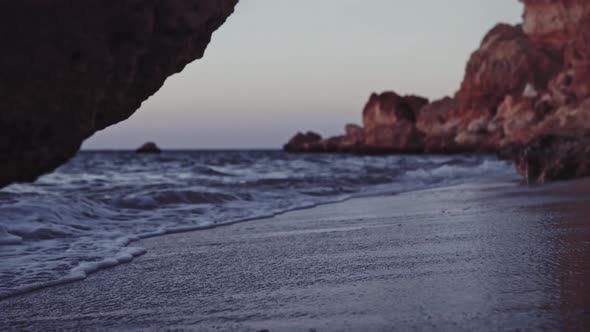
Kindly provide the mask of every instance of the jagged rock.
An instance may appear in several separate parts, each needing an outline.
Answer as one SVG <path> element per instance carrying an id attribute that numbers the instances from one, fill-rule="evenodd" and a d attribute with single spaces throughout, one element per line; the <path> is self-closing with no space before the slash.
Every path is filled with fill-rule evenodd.
<path id="1" fill-rule="evenodd" d="M 404 97 L 400 96 L 394 92 L 391 91 L 380 94 L 373 93 L 366 104 L 363 111 L 363 126 L 366 132 L 375 127 L 394 124 L 404 120 L 411 122 L 415 122 L 419 109 L 428 103 L 427 99 L 415 96 L 410 96 Z"/>
<path id="2" fill-rule="evenodd" d="M 520 0 L 525 4 L 525 9 L 523 17 L 523 30 L 535 43 L 542 44 L 546 47 L 554 48 L 557 51 L 562 51 L 576 35 L 582 32 L 580 28 L 590 16 L 590 3 L 586 0 Z"/>
<path id="3" fill-rule="evenodd" d="M 161 153 L 162 151 L 155 143 L 151 142 L 147 142 L 137 149 L 136 150 L 137 153 Z"/>
<path id="4" fill-rule="evenodd" d="M 423 152 L 423 134 L 416 128 L 415 124 L 407 120 L 401 120 L 393 124 L 374 127 L 369 131 L 365 131 L 365 140 L 362 146 L 362 151 L 370 153 L 418 153 Z"/>
<path id="5" fill-rule="evenodd" d="M 189 63 L 201 57 L 213 33 L 232 12 L 238 0 L 119 0 L 115 1 L 93 0 L 76 1 L 62 0 L 19 0 L 0 2 L 0 44 L 4 45 L 0 59 L 0 101 L 2 108 L 0 121 L 0 186 L 16 181 L 31 181 L 41 174 L 52 170 L 74 155 L 83 141 L 95 132 L 125 119 L 135 112 L 146 99 L 157 91 L 169 76 L 180 71 Z"/>
<path id="6" fill-rule="evenodd" d="M 482 116 L 493 116 L 499 105 L 507 95 L 521 96 L 528 85 L 537 90 L 545 89 L 550 79 L 557 73 L 561 66 L 560 60 L 532 42 L 522 30 L 521 26 L 512 26 L 504 24 L 499 24 L 490 31 L 483 40 L 479 49 L 472 54 L 466 68 L 465 76 L 460 89 L 455 96 L 459 103 L 460 112 L 456 115 L 462 118 L 462 122 L 466 125 L 473 120 Z"/>
<path id="7" fill-rule="evenodd" d="M 404 97 L 400 96 L 394 92 L 385 92 L 381 94 L 372 94 L 363 111 L 363 124 L 364 138 L 363 147 L 368 150 L 381 151 L 401 152 L 405 151 L 410 152 L 417 152 L 422 150 L 422 136 L 420 132 L 416 127 L 416 121 L 420 108 L 427 104 L 428 100 L 424 98 L 415 96 L 408 96 Z"/>
<path id="8" fill-rule="evenodd" d="M 345 136 L 340 136 L 336 142 L 339 145 L 336 149 L 337 152 L 351 152 L 358 151 L 363 144 L 364 140 L 364 131 L 362 127 L 358 125 L 354 124 L 347 124 L 345 127 Z"/>
<path id="9" fill-rule="evenodd" d="M 350 138 L 355 141 L 362 142 L 364 139 L 364 134 L 363 129 L 361 126 L 354 124 L 347 124 L 345 128 L 345 130 L 346 136 Z"/>
<path id="10" fill-rule="evenodd" d="M 429 100 L 426 98 L 420 96 L 414 95 L 408 95 L 403 97 L 405 100 L 411 108 L 416 117 L 418 117 L 422 108 L 428 104 L 429 104 Z"/>
<path id="11" fill-rule="evenodd" d="M 588 134 L 577 136 L 568 136 L 544 135 L 537 137 L 527 144 L 511 148 L 507 151 L 503 151 L 503 157 L 511 159 L 515 162 L 517 170 L 526 178 L 529 183 L 543 183 L 552 181 L 572 179 L 582 177 L 590 176 L 590 136 Z"/>
<path id="12" fill-rule="evenodd" d="M 526 5 L 523 26 L 497 25 L 484 38 L 479 48 L 471 55 L 461 87 L 453 98 L 445 98 L 428 104 L 424 98 L 409 96 L 403 97 L 391 92 L 371 96 L 363 111 L 362 135 L 359 127 L 347 131 L 347 135 L 321 141 L 322 151 L 339 149 L 362 136 L 362 140 L 353 151 L 400 152 L 432 152 L 441 153 L 508 150 L 508 156 L 515 161 L 520 172 L 526 175 L 530 182 L 543 182 L 589 175 L 590 153 L 590 104 L 590 0 L 521 0 Z"/>
<path id="13" fill-rule="evenodd" d="M 434 101 L 421 108 L 417 119 L 416 126 L 424 135 L 423 143 L 425 152 L 430 153 L 445 153 L 464 152 L 465 148 L 458 145 L 455 141 L 459 128 L 460 120 L 455 117 L 458 110 L 458 103 L 455 98 L 446 97 L 442 99 Z"/>

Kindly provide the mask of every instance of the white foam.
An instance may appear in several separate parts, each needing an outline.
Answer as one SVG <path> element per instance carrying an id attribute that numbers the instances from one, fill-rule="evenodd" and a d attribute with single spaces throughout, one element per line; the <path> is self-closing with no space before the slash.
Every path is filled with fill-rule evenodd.
<path id="1" fill-rule="evenodd" d="M 403 156 L 369 157 L 334 155 L 295 156 L 280 154 L 258 158 L 239 152 L 233 154 L 224 152 L 218 155 L 219 160 L 210 160 L 200 155 L 181 154 L 165 159 L 166 166 L 118 153 L 105 155 L 81 154 L 57 172 L 42 178 L 37 183 L 11 186 L 0 191 L 0 243 L 3 247 L 0 256 L 0 273 L 5 277 L 0 288 L 0 298 L 30 290 L 86 278 L 88 274 L 131 261 L 137 256 L 145 253 L 145 249 L 129 244 L 140 239 L 172 233 L 207 229 L 272 216 L 294 210 L 360 197 L 423 189 L 468 181 L 512 168 L 503 163 L 480 157 L 430 156 Z M 212 167 L 222 169 L 227 176 L 216 175 L 209 171 L 199 174 L 193 172 Z M 205 167 L 187 166 L 187 160 L 193 163 L 210 163 Z M 98 174 L 89 174 L 95 169 Z"/>
<path id="2" fill-rule="evenodd" d="M 510 169 L 510 165 L 506 161 L 492 160 L 486 160 L 476 166 L 452 165 L 444 165 L 431 169 L 422 169 L 410 170 L 405 173 L 405 176 L 410 180 L 432 183 L 442 182 L 445 184 L 454 183 L 458 180 L 464 181 L 467 180 L 477 180 L 475 179 L 486 177 L 492 174 L 500 175 L 505 174 L 507 169 Z"/>
<path id="3" fill-rule="evenodd" d="M 147 252 L 144 248 L 138 247 L 125 247 L 116 257 L 104 259 L 97 262 L 86 262 L 82 263 L 72 270 L 69 276 L 64 280 L 78 279 L 82 279 L 87 277 L 87 275 L 95 272 L 99 270 L 113 267 L 123 263 L 131 262 L 133 258 L 144 254 Z"/>

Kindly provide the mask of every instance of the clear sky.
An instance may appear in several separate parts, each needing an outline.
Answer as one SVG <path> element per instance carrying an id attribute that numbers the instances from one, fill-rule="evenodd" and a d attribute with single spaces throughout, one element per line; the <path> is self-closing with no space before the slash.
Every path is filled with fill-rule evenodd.
<path id="1" fill-rule="evenodd" d="M 241 0 L 235 12 L 215 34 L 204 58 L 191 64 L 181 73 L 169 78 L 163 88 L 143 105 L 130 119 L 96 134 L 83 145 L 85 149 L 116 148 L 135 148 L 150 139 L 165 148 L 278 148 L 297 131 L 310 129 L 328 136 L 341 133 L 346 123 L 361 123 L 361 110 L 371 92 L 393 90 L 402 94 L 419 94 L 432 99 L 453 94 L 460 84 L 468 57 L 478 46 L 485 33 L 498 22 L 517 23 L 521 21 L 522 5 L 516 0 Z"/>

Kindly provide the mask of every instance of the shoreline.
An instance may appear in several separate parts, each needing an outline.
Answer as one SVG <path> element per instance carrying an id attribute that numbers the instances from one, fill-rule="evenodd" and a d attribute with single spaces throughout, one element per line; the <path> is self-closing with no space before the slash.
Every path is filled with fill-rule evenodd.
<path id="1" fill-rule="evenodd" d="M 73 268 L 69 274 L 60 279 L 22 287 L 10 293 L 0 293 L 0 301 L 38 291 L 43 289 L 82 281 L 96 273 L 114 268 L 120 265 L 131 263 L 137 258 L 148 252 L 143 246 L 133 246 L 133 244 L 139 243 L 143 240 L 177 234 L 205 231 L 222 227 L 226 227 L 242 223 L 275 218 L 293 212 L 315 208 L 327 205 L 346 203 L 353 200 L 383 197 L 427 190 L 450 188 L 459 185 L 466 185 L 472 183 L 488 183 L 500 181 L 517 182 L 518 177 L 514 177 L 492 177 L 482 180 L 463 183 L 446 183 L 442 185 L 426 185 L 407 190 L 393 191 L 385 191 L 379 190 L 368 193 L 358 193 L 345 197 L 322 202 L 316 202 L 262 215 L 246 217 L 223 223 L 198 225 L 179 228 L 162 229 L 158 231 L 119 238 L 117 242 L 124 243 L 120 251 L 116 256 L 104 258 L 103 260 L 94 262 L 84 262 Z"/>
<path id="2" fill-rule="evenodd" d="M 445 275 L 457 276 L 452 266 L 472 277 L 465 265 L 472 261 L 485 260 L 485 256 L 471 257 L 464 261 L 453 258 L 450 252 L 438 257 L 432 246 L 444 239 L 447 222 L 454 234 L 444 248 L 460 248 L 458 257 L 467 256 L 461 234 L 482 231 L 471 226 L 475 218 L 491 218 L 497 224 L 499 216 L 525 220 L 535 232 L 534 220 L 518 215 L 522 209 L 535 215 L 535 209 L 547 209 L 555 214 L 554 206 L 573 205 L 583 210 L 583 203 L 590 200 L 590 179 L 539 186 L 517 186 L 503 182 L 479 183 L 407 192 L 396 195 L 359 198 L 286 213 L 278 216 L 214 228 L 203 232 L 175 233 L 139 241 L 149 252 L 133 260 L 133 264 L 124 264 L 93 274 L 81 281 L 42 289 L 0 300 L 0 320 L 8 329 L 29 328 L 36 329 L 79 326 L 91 328 L 110 327 L 121 329 L 144 328 L 147 321 L 183 328 L 210 329 L 216 326 L 226 329 L 259 329 L 281 330 L 297 327 L 328 329 L 367 327 L 371 330 L 400 325 L 398 320 L 385 319 L 387 315 L 364 296 L 369 291 L 394 289 L 402 303 L 395 304 L 384 298 L 377 302 L 403 307 L 418 300 L 409 298 L 406 292 L 382 277 L 388 275 L 402 283 L 418 286 L 412 279 L 421 279 L 430 274 L 415 266 L 435 265 L 438 277 L 444 280 L 443 284 L 454 285 Z M 230 317 L 253 314 L 228 304 L 237 295 L 236 302 L 246 305 L 249 296 L 258 303 L 279 296 L 288 313 L 251 320 Z M 163 308 L 133 302 L 139 296 L 140 302 L 151 302 L 150 297 L 160 298 L 176 294 L 182 303 L 188 304 L 206 297 L 209 303 L 192 314 L 185 313 L 173 320 L 162 315 L 162 311 L 177 307 L 173 300 L 165 300 Z M 356 305 L 341 287 L 356 289 L 367 312 L 354 314 L 360 322 L 338 322 L 335 317 L 342 310 L 349 314 L 348 308 Z M 417 226 L 429 228 L 428 243 L 403 246 L 406 237 L 396 233 L 412 228 L 414 236 L 422 237 Z M 123 325 L 99 318 L 115 314 L 109 301 L 118 301 L 130 314 Z M 383 268 L 370 262 L 385 260 L 392 257 L 408 262 Z M 401 310 L 408 316 L 407 327 L 423 326 L 424 322 L 409 311 Z M 292 307 L 299 308 L 307 325 L 295 325 L 298 315 L 288 310 Z M 295 273 L 278 276 L 273 269 L 267 269 L 266 264 Z M 343 308 L 325 299 L 336 295 L 342 297 Z M 312 315 L 310 309 L 325 306 L 333 309 Z M 224 303 L 230 308 L 209 315 L 208 313 Z M 426 257 L 402 255 L 415 249 Z M 257 266 L 261 271 L 248 271 L 255 276 L 243 275 L 244 271 Z M 54 310 L 70 312 L 58 320 Z M 153 319 L 140 313 L 144 309 L 154 313 Z M 141 291 L 147 285 L 155 292 L 146 294 Z M 82 320 L 94 316 L 96 320 L 85 325 Z M 188 287 L 196 287 L 193 292 L 177 292 Z M 314 269 L 329 269 L 319 275 L 315 275 Z M 449 266 L 441 268 L 439 260 L 446 261 Z M 427 202 L 426 207 L 407 203 Z M 543 324 L 560 322 L 553 317 Z M 531 235 L 529 242 L 536 243 L 539 239 Z M 306 306 L 300 307 L 310 297 L 314 299 Z M 302 253 L 302 257 L 292 257 L 294 251 Z M 457 223 L 466 226 L 455 229 L 451 226 Z M 503 237 L 512 238 L 512 234 L 500 232 Z M 224 311 L 229 315 L 226 322 L 222 318 Z M 200 323 L 190 322 L 199 315 Z M 242 251 L 250 254 L 238 259 Z M 251 309 L 259 315 L 266 311 Z M 98 297 L 87 305 L 85 300 Z M 360 271 L 349 266 L 365 267 Z M 205 272 L 194 267 L 202 265 Z M 32 321 L 21 317 L 36 317 Z M 31 306 L 32 297 L 38 302 Z M 188 284 L 178 283 L 183 278 Z M 243 282 L 251 287 L 240 287 Z M 178 319 L 182 324 L 171 324 Z M 427 311 L 437 309 L 426 306 Z M 332 265 L 334 260 L 343 263 Z M 544 275 L 534 275 L 542 280 Z M 206 283 L 211 289 L 198 283 Z M 262 252 L 258 246 L 267 248 Z M 582 228 L 586 231 L 590 223 Z M 289 291 L 282 290 L 286 285 Z"/>

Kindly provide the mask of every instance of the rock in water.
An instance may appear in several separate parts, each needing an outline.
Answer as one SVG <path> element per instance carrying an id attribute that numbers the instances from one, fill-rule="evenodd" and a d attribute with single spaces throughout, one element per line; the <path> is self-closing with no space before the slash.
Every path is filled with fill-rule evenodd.
<path id="1" fill-rule="evenodd" d="M 189 63 L 201 57 L 214 32 L 233 11 L 238 0 L 86 0 L 82 1 L 60 0 L 0 0 L 0 44 L 4 45 L 0 59 L 0 133 L 0 186 L 17 181 L 30 181 L 62 164 L 75 154 L 83 141 L 97 131 L 126 119 L 138 109 L 145 100 L 159 90 L 167 77 L 179 72 Z"/>
<path id="2" fill-rule="evenodd" d="M 138 153 L 159 153 L 163 151 L 155 144 L 156 143 L 151 142 L 148 142 L 144 144 L 135 151 Z"/>
<path id="3" fill-rule="evenodd" d="M 513 160 L 519 173 L 525 177 L 529 183 L 543 183 L 560 180 L 567 180 L 577 178 L 590 176 L 590 136 L 586 135 L 568 136 L 564 135 L 560 136 L 554 135 L 543 135 L 536 138 L 527 144 L 513 148 L 508 151 L 504 152 L 502 157 L 508 158 Z"/>

